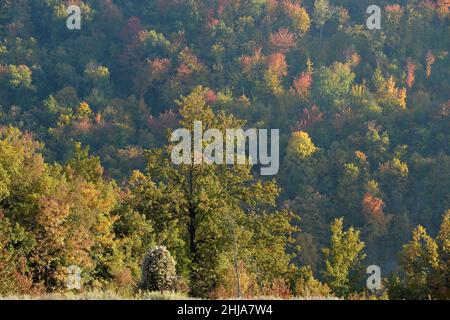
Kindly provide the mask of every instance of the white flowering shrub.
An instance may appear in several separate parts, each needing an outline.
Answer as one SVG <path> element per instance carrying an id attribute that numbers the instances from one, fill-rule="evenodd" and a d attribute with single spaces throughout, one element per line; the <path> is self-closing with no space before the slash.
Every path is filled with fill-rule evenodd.
<path id="1" fill-rule="evenodd" d="M 174 290 L 176 286 L 176 282 L 177 278 L 176 273 L 176 262 L 165 246 L 157 246 L 157 247 L 150 249 L 144 258 L 142 265 L 141 289 L 151 291 L 165 291 Z"/>

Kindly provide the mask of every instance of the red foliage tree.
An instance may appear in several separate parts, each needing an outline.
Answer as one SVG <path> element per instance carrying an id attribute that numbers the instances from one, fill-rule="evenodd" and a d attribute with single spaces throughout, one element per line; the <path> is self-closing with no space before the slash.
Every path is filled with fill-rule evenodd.
<path id="1" fill-rule="evenodd" d="M 411 88 L 413 85 L 415 78 L 415 71 L 416 65 L 410 60 L 408 60 L 407 65 L 407 74 L 406 83 L 408 88 Z"/>
<path id="2" fill-rule="evenodd" d="M 315 105 L 313 105 L 313 106 L 310 110 L 306 108 L 303 109 L 303 111 L 302 115 L 300 119 L 292 129 L 293 132 L 298 131 L 305 131 L 316 123 L 322 121 L 325 115 L 321 112 L 319 107 Z"/>
<path id="3" fill-rule="evenodd" d="M 272 54 L 267 57 L 267 62 L 269 69 L 270 69 L 278 74 L 278 76 L 286 76 L 287 74 L 287 70 L 288 66 L 287 66 L 285 54 L 281 53 L 282 52 L 279 52 Z"/>
<path id="4" fill-rule="evenodd" d="M 212 104 L 217 100 L 217 96 L 214 90 L 210 89 L 206 91 L 205 95 L 205 99 L 208 104 Z"/>
<path id="5" fill-rule="evenodd" d="M 124 48 L 122 52 L 118 58 L 118 62 L 121 70 L 127 77 L 128 82 L 133 82 L 133 76 L 137 74 L 143 67 L 142 61 L 144 60 L 140 51 L 139 48 L 140 41 L 139 38 L 140 33 L 144 30 L 139 18 L 135 17 L 131 17 L 128 21 L 126 25 L 122 30 L 119 35 L 124 44 Z"/>
<path id="6" fill-rule="evenodd" d="M 178 77 L 184 78 L 190 76 L 193 72 L 198 71 L 204 69 L 204 66 L 198 58 L 192 51 L 192 50 L 186 47 L 180 54 L 180 64 L 178 68 L 177 69 Z"/>
<path id="7" fill-rule="evenodd" d="M 312 84 L 312 76 L 310 73 L 306 72 L 302 72 L 298 77 L 294 79 L 292 89 L 295 93 L 295 94 L 301 98 L 305 98 L 309 96 L 310 88 Z"/>
<path id="8" fill-rule="evenodd" d="M 363 198 L 362 203 L 363 207 L 363 211 L 368 222 L 371 224 L 375 225 L 383 230 L 387 227 L 391 217 L 385 215 L 384 211 L 385 204 L 382 199 L 378 198 L 374 196 L 370 193 L 366 193 Z"/>
<path id="9" fill-rule="evenodd" d="M 253 55 L 249 56 L 242 56 L 240 60 L 244 71 L 246 72 L 250 72 L 252 70 L 253 66 L 264 61 L 265 57 L 264 56 L 261 52 L 261 48 L 259 48 L 254 51 Z"/>
<path id="10" fill-rule="evenodd" d="M 285 53 L 289 51 L 289 49 L 295 46 L 295 38 L 294 34 L 289 31 L 289 30 L 285 28 L 280 28 L 276 33 L 272 33 L 269 40 L 271 47 L 283 53 Z"/>
<path id="11" fill-rule="evenodd" d="M 163 140 L 168 129 L 173 129 L 178 126 L 179 118 L 178 114 L 170 110 L 168 110 L 158 116 L 158 119 L 151 116 L 148 118 L 147 123 L 149 129 L 155 137 L 157 137 L 159 142 Z"/>

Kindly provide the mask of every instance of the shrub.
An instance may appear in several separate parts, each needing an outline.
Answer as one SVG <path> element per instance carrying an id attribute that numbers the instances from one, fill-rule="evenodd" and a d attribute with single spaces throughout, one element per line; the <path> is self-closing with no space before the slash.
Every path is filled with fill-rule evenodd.
<path id="1" fill-rule="evenodd" d="M 141 289 L 152 291 L 167 291 L 175 289 L 177 277 L 176 276 L 175 261 L 168 250 L 163 246 L 157 246 L 157 247 L 150 249 L 144 258 L 142 265 Z"/>
<path id="2" fill-rule="evenodd" d="M 284 279 L 279 277 L 274 279 L 273 279 L 272 283 L 268 285 L 267 284 L 262 287 L 262 291 L 261 292 L 264 297 L 270 297 L 275 298 L 288 299 L 292 297 L 292 295 L 288 282 Z"/>
<path id="3" fill-rule="evenodd" d="M 323 298 L 331 296 L 331 289 L 326 285 L 328 284 L 323 284 L 318 280 L 314 278 L 313 273 L 310 267 L 302 267 L 298 278 L 296 282 L 296 296 L 304 298 Z"/>

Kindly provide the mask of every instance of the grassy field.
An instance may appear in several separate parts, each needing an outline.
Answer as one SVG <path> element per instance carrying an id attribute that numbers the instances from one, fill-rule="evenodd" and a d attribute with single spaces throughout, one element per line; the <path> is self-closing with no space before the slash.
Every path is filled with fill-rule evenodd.
<path id="1" fill-rule="evenodd" d="M 183 294 L 176 292 L 149 292 L 132 294 L 121 294 L 111 291 L 91 291 L 84 293 L 58 293 L 36 296 L 24 295 L 0 297 L 0 300 L 180 300 L 193 299 Z"/>
<path id="2" fill-rule="evenodd" d="M 77 293 L 58 293 L 35 296 L 24 295 L 0 297 L 0 300 L 196 300 L 196 299 L 179 292 L 147 292 L 125 295 L 110 291 L 91 291 L 79 294 Z M 333 297 L 293 297 L 288 300 L 336 300 L 339 298 Z M 258 297 L 254 297 L 247 300 L 282 300 L 278 297 L 268 296 L 262 296 Z"/>

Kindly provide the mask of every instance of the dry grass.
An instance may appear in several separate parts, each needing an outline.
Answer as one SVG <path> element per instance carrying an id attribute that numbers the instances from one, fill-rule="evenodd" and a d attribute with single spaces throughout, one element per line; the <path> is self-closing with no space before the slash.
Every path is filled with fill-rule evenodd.
<path id="1" fill-rule="evenodd" d="M 189 300 L 193 300 L 194 299 L 182 293 L 176 292 L 141 292 L 130 295 L 125 295 L 112 291 L 102 291 L 91 291 L 83 293 L 57 293 L 38 296 L 28 296 L 30 295 L 14 296 L 0 297 L 0 300 Z M 291 297 L 287 300 L 338 300 L 338 298 L 330 296 L 331 297 Z M 242 299 L 245 300 L 283 300 L 283 298 L 272 296 L 259 296 L 248 299 Z M 238 298 L 230 298 L 225 300 L 230 300 Z"/>
<path id="2" fill-rule="evenodd" d="M 0 300 L 179 300 L 192 299 L 187 296 L 181 293 L 175 292 L 144 292 L 138 293 L 131 295 L 122 295 L 116 292 L 112 291 L 90 291 L 83 293 L 58 293 L 35 296 L 24 295 L 20 296 L 14 296 L 0 297 Z"/>

